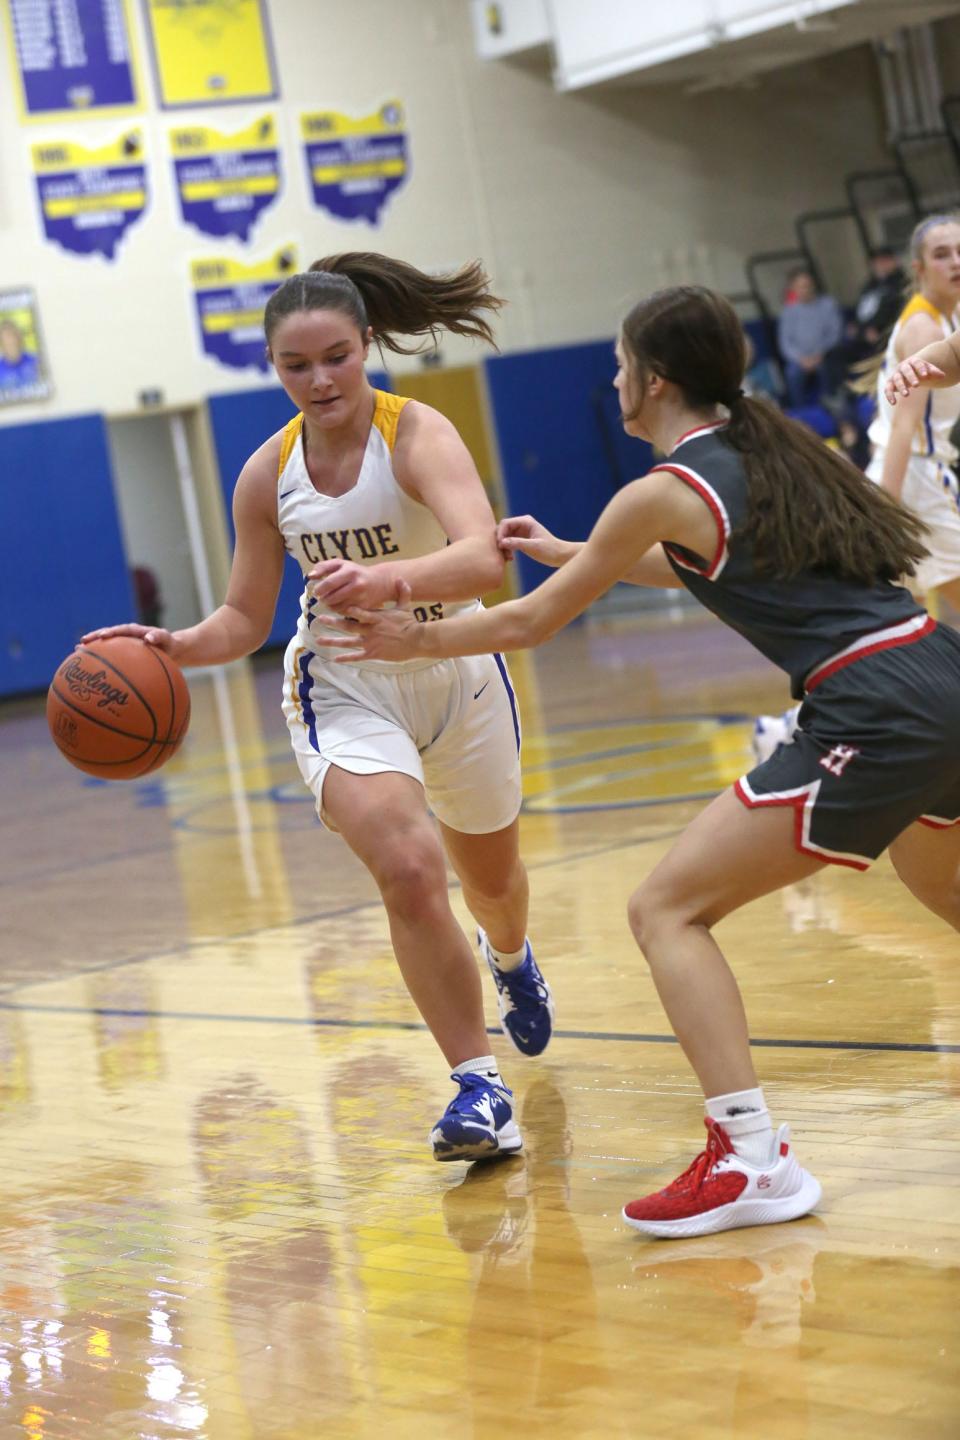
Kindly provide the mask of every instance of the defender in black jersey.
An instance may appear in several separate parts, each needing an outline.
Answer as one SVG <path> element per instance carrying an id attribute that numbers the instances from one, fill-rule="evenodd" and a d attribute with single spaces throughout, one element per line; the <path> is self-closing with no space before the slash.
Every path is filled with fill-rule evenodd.
<path id="1" fill-rule="evenodd" d="M 794 809 L 796 849 L 823 859 L 864 870 L 915 819 L 938 828 L 960 821 L 960 771 L 955 764 L 953 735 L 960 734 L 960 720 L 953 680 L 960 657 L 960 636 L 936 624 L 903 586 L 880 578 L 869 584 L 808 570 L 788 579 L 759 575 L 746 537 L 741 541 L 748 515 L 748 484 L 743 457 L 724 439 L 728 422 L 720 421 L 681 437 L 668 458 L 649 473 L 672 473 L 701 496 L 715 519 L 717 541 L 710 557 L 698 556 L 668 540 L 663 551 L 680 580 L 698 599 L 789 675 L 794 699 L 803 700 L 795 739 L 736 783 L 736 794 L 748 806 L 788 805 Z M 917 654 L 881 660 L 881 652 L 918 645 Z"/>
<path id="2" fill-rule="evenodd" d="M 802 706 L 800 736 L 716 799 L 698 816 L 631 897 L 628 916 L 675 1031 L 705 1091 L 708 1143 L 699 1158 L 671 1185 L 624 1208 L 626 1222 L 649 1235 L 679 1237 L 795 1218 L 817 1205 L 821 1186 L 794 1158 L 786 1125 L 774 1131 L 755 1075 L 740 991 L 710 931 L 717 921 L 752 899 L 813 874 L 829 861 L 864 868 L 884 847 L 911 892 L 956 930 L 960 925 L 960 638 L 936 625 L 899 582 L 925 555 L 920 522 L 808 431 L 766 403 L 743 396 L 744 335 L 732 309 L 723 298 L 698 288 L 676 287 L 639 302 L 622 323 L 617 384 L 626 432 L 651 441 L 667 459 L 614 496 L 584 545 L 560 542 L 529 516 L 501 522 L 501 545 L 563 568 L 532 594 L 489 611 L 421 627 L 401 611 L 353 611 L 338 644 L 347 659 L 461 655 L 529 647 L 547 639 L 617 580 L 664 587 L 683 585 L 785 671 Z"/>

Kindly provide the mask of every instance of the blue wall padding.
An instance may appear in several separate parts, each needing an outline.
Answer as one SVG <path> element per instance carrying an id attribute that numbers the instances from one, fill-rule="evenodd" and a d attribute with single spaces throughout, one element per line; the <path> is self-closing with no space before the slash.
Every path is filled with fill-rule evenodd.
<path id="1" fill-rule="evenodd" d="M 585 539 L 603 508 L 622 485 L 646 473 L 652 461 L 652 448 L 623 434 L 618 402 L 612 383 L 617 368 L 612 340 L 489 358 L 485 367 L 508 509 L 512 515 L 530 513 L 563 539 Z M 535 587 L 551 572 L 522 554 L 518 559 L 520 588 L 525 591 Z"/>
<path id="2" fill-rule="evenodd" d="M 284 426 L 297 411 L 281 387 L 268 389 L 237 392 L 210 397 L 208 402 L 215 447 L 228 519 L 231 545 L 235 537 L 232 518 L 232 498 L 236 481 L 247 459 L 276 431 Z M 299 566 L 288 556 L 272 628 L 267 642 L 267 646 L 286 645 L 293 634 L 298 620 L 303 581 Z M 378 372 L 369 375 L 372 384 L 379 389 L 391 389 L 385 374 Z"/>
<path id="3" fill-rule="evenodd" d="M 136 609 L 120 530 L 104 421 L 99 415 L 0 427 L 0 478 L 4 552 L 0 573 L 0 694 L 7 695 L 46 688 L 60 662 L 71 652 L 80 636 L 90 628 L 135 619 Z"/>

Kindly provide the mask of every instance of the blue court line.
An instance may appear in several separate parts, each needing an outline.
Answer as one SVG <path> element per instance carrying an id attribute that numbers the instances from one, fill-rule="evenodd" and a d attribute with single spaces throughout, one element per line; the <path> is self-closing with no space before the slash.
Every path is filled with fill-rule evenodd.
<path id="1" fill-rule="evenodd" d="M 352 1019 L 238 1014 L 224 1014 L 117 1007 L 28 1004 L 0 1001 L 0 1010 L 40 1013 L 85 1015 L 224 1023 L 290 1025 L 319 1029 L 374 1030 L 430 1033 L 425 1023 L 409 1021 L 368 1021 Z M 775 1038 L 750 1038 L 751 1046 L 761 1048 L 855 1051 L 882 1051 L 943 1054 L 960 1054 L 960 1044 L 944 1044 L 876 1041 L 810 1040 Z M 567 1030 L 555 1030 L 554 1037 L 558 1039 L 677 1045 L 676 1036 L 668 1034 Z M 500 1027 L 486 1027 L 486 1033 L 497 1036 L 502 1033 Z"/>

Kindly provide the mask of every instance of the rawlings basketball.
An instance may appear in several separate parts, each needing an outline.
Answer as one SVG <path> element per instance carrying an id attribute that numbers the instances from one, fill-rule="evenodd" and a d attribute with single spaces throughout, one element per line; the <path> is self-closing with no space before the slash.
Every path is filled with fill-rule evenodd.
<path id="1" fill-rule="evenodd" d="M 60 665 L 49 688 L 46 709 L 49 728 L 55 744 L 69 762 L 84 772 L 101 778 L 118 780 L 137 778 L 159 768 L 174 755 L 185 737 L 190 716 L 190 695 L 182 671 L 168 655 L 136 638 L 120 636 L 97 641 L 75 651 Z"/>

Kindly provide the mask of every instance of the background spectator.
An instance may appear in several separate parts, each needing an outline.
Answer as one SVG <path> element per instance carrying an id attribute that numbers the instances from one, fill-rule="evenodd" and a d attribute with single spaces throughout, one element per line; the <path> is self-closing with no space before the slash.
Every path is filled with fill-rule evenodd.
<path id="1" fill-rule="evenodd" d="M 807 269 L 799 269 L 790 275 L 787 286 L 794 299 L 782 311 L 778 321 L 778 343 L 784 363 L 784 376 L 789 407 L 800 408 L 816 397 L 820 390 L 825 357 L 840 343 L 843 333 L 843 316 L 837 301 L 831 296 L 819 293 L 814 277 Z"/>
<path id="2" fill-rule="evenodd" d="M 865 282 L 856 301 L 854 318 L 847 327 L 847 341 L 862 346 L 860 353 L 853 356 L 854 360 L 862 359 L 873 353 L 886 338 L 898 316 L 903 305 L 907 277 L 895 252 L 889 247 L 877 247 L 872 250 L 870 258 L 870 275 Z"/>
<path id="3" fill-rule="evenodd" d="M 907 278 L 894 251 L 888 247 L 878 247 L 872 251 L 870 259 L 870 274 L 860 291 L 853 316 L 847 324 L 844 340 L 826 356 L 824 368 L 824 389 L 845 417 L 854 418 L 855 397 L 849 389 L 851 368 L 879 353 L 903 307 Z"/>

